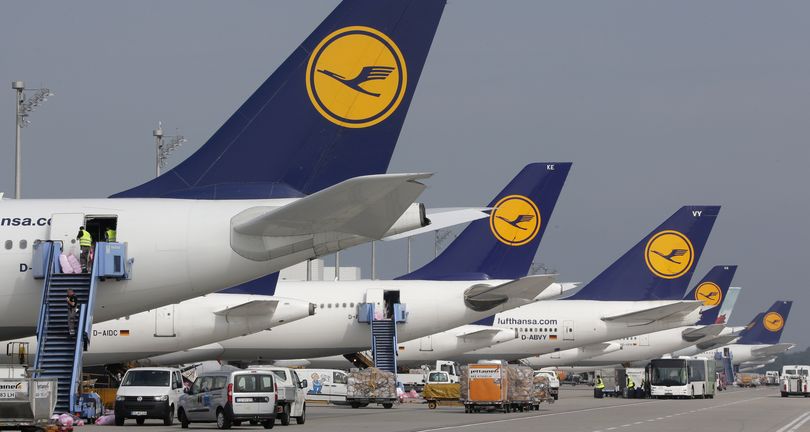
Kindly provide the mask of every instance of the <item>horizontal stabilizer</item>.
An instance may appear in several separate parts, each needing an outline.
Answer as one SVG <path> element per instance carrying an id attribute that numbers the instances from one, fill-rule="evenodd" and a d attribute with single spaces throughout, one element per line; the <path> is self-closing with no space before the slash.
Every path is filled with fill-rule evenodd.
<path id="1" fill-rule="evenodd" d="M 278 300 L 254 300 L 224 309 L 215 312 L 215 315 L 224 316 L 227 318 L 248 317 L 267 315 L 272 315 L 275 311 L 278 305 Z"/>
<path id="2" fill-rule="evenodd" d="M 428 209 L 425 214 L 430 221 L 430 224 L 424 227 L 385 237 L 381 240 L 388 241 L 397 240 L 443 229 L 489 217 L 489 208 L 440 208 L 436 209 Z"/>
<path id="3" fill-rule="evenodd" d="M 481 339 L 488 339 L 493 337 L 497 335 L 502 332 L 507 331 L 507 329 L 500 328 L 486 327 L 482 327 L 472 331 L 468 331 L 457 335 L 458 338 L 463 338 L 468 339 L 472 338 Z"/>
<path id="4" fill-rule="evenodd" d="M 483 311 L 487 310 L 511 300 L 523 300 L 524 303 L 529 303 L 542 292 L 554 283 L 555 275 L 533 275 L 528 276 L 496 286 L 491 286 L 484 284 L 475 285 L 469 288 L 465 292 L 465 304 L 472 309 L 478 311 Z"/>
<path id="5" fill-rule="evenodd" d="M 680 301 L 673 303 L 637 311 L 613 316 L 603 317 L 602 320 L 608 322 L 644 325 L 658 320 L 662 320 L 668 318 L 678 318 L 687 316 L 688 314 L 697 310 L 702 306 L 702 302 L 696 301 Z"/>
<path id="6" fill-rule="evenodd" d="M 757 358 L 776 355 L 782 353 L 795 347 L 795 344 L 791 343 L 778 343 L 772 345 L 760 348 L 752 349 L 751 353 L 753 358 Z"/>
<path id="7" fill-rule="evenodd" d="M 721 333 L 725 326 L 721 324 L 714 324 L 695 328 L 688 328 L 682 332 L 682 337 L 684 341 L 691 342 L 695 342 L 706 337 L 712 337 L 717 336 Z"/>
<path id="8" fill-rule="evenodd" d="M 233 218 L 231 222 L 233 231 L 242 235 L 255 236 L 284 236 L 307 235 L 316 233 L 337 232 L 378 239 L 384 235 L 427 186 L 417 181 L 428 177 L 432 174 L 386 174 L 357 177 L 347 180 L 281 207 L 256 207 L 248 209 Z"/>

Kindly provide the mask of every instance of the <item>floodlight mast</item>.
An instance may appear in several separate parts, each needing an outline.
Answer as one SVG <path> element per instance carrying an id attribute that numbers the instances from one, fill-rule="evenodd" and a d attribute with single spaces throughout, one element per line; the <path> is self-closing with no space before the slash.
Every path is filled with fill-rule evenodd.
<path id="1" fill-rule="evenodd" d="M 54 95 L 49 88 L 27 89 L 25 87 L 24 81 L 18 80 L 12 81 L 12 89 L 16 91 L 15 100 L 15 199 L 21 199 L 21 176 L 22 178 L 21 165 L 22 158 L 21 151 L 21 129 L 31 123 L 27 118 L 32 111 L 42 103 L 46 102 L 48 97 Z M 25 95 L 25 91 L 37 91 L 32 97 L 26 100 Z"/>
<path id="2" fill-rule="evenodd" d="M 153 136 L 155 137 L 156 151 L 155 167 L 156 177 L 160 176 L 161 172 L 161 168 L 165 167 L 168 158 L 171 152 L 172 152 L 188 141 L 182 135 L 164 136 L 162 128 L 162 122 L 158 121 L 158 129 L 153 130 Z M 168 143 L 164 144 L 164 138 L 169 138 Z"/>

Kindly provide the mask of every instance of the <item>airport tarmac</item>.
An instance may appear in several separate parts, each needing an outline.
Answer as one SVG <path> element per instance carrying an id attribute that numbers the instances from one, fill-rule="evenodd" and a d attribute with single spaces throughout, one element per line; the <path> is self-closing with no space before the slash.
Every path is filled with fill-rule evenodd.
<path id="1" fill-rule="evenodd" d="M 422 432 L 445 431 L 488 432 L 495 430 L 516 431 L 593 432 L 621 431 L 692 432 L 707 430 L 715 432 L 738 431 L 789 432 L 810 432 L 810 399 L 797 397 L 781 398 L 777 387 L 762 387 L 755 389 L 732 389 L 719 393 L 713 400 L 657 400 L 593 399 L 591 387 L 562 387 L 560 400 L 551 405 L 542 405 L 540 411 L 507 414 L 499 413 L 466 414 L 461 406 L 442 406 L 430 411 L 426 405 L 406 403 L 389 410 L 378 407 L 357 408 L 309 405 L 305 425 L 294 424 L 285 427 L 278 424 L 274 427 L 299 432 L 327 430 L 331 432 L 383 431 Z M 181 426 L 166 427 L 154 420 L 139 428 L 129 421 L 126 426 L 114 430 L 137 430 L 150 432 L 179 431 Z M 216 429 L 215 424 L 192 424 L 191 429 Z M 239 426 L 236 430 L 264 430 L 261 426 Z M 86 426 L 83 430 L 89 431 L 107 426 Z"/>

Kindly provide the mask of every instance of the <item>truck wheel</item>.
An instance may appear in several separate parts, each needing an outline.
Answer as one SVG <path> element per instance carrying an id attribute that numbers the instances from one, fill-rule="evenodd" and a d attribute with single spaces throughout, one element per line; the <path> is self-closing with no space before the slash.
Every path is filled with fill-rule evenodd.
<path id="1" fill-rule="evenodd" d="M 178 420 L 179 418 L 181 424 L 181 428 L 185 428 L 184 429 L 188 428 L 190 423 L 187 418 L 183 409 L 178 410 Z"/>
<path id="2" fill-rule="evenodd" d="M 288 426 L 290 423 L 290 405 L 288 404 L 284 404 L 282 408 L 282 413 L 280 413 L 278 418 L 283 426 Z"/>
<path id="3" fill-rule="evenodd" d="M 428 404 L 428 408 L 431 409 L 436 409 L 437 405 L 438 404 L 434 401 L 429 401 Z"/>
<path id="4" fill-rule="evenodd" d="M 555 401 L 558 400 L 559 396 L 558 394 L 554 394 L 553 397 L 553 398 Z"/>
<path id="5" fill-rule="evenodd" d="M 271 429 L 274 427 L 275 421 L 273 420 L 266 420 L 261 422 L 262 426 L 266 429 Z"/>
<path id="6" fill-rule="evenodd" d="M 216 422 L 217 428 L 222 429 L 230 429 L 232 425 L 232 421 L 225 411 L 221 408 L 219 408 L 216 413 Z"/>
<path id="7" fill-rule="evenodd" d="M 118 426 L 123 426 L 125 422 L 125 418 L 121 416 L 115 416 L 115 425 Z"/>
<path id="8" fill-rule="evenodd" d="M 144 425 L 146 419 L 142 417 L 138 417 L 137 419 L 136 417 L 136 424 L 140 426 L 143 425 Z"/>
<path id="9" fill-rule="evenodd" d="M 171 426 L 174 422 L 174 405 L 170 405 L 165 417 L 164 416 L 163 423 L 166 426 Z"/>
<path id="10" fill-rule="evenodd" d="M 393 407 L 393 403 L 383 403 L 382 406 L 386 409 L 391 409 Z"/>
<path id="11" fill-rule="evenodd" d="M 351 402 L 350 406 L 352 407 L 350 408 L 356 409 L 360 408 L 361 404 L 358 402 Z"/>
<path id="12" fill-rule="evenodd" d="M 299 424 L 304 424 L 306 419 L 306 403 L 304 403 L 302 410 L 301 416 L 295 417 L 296 423 Z"/>

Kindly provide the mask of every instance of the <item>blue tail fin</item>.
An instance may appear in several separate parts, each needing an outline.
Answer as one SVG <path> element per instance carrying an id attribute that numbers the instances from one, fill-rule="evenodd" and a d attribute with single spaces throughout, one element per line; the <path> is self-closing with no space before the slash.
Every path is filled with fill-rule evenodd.
<path id="1" fill-rule="evenodd" d="M 112 197 L 161 197 L 207 199 L 234 199 L 296 197 L 312 193 L 355 176 L 382 173 L 386 171 L 427 56 L 445 4 L 445 0 L 344 0 L 198 151 L 176 167 L 157 178 Z"/>
<path id="2" fill-rule="evenodd" d="M 529 270 L 572 163 L 532 163 L 523 168 L 489 205 L 493 209 L 489 218 L 472 222 L 439 256 L 421 268 L 397 279 L 442 280 L 514 279 L 525 276 Z"/>
<path id="3" fill-rule="evenodd" d="M 701 317 L 697 324 L 700 325 L 708 325 L 715 324 L 722 304 L 725 298 L 736 270 L 738 266 L 714 266 L 706 275 L 684 298 L 686 300 L 695 300 L 702 301 L 704 305 L 701 313 Z"/>
<path id="4" fill-rule="evenodd" d="M 589 283 L 568 299 L 591 300 L 635 301 L 642 300 L 673 300 L 682 298 L 699 259 L 719 211 L 720 206 L 685 206 L 680 209 Z"/>
<path id="5" fill-rule="evenodd" d="M 779 343 L 782 332 L 786 324 L 790 310 L 792 305 L 792 301 L 777 301 L 769 308 L 767 312 L 758 314 L 756 318 L 745 329 L 736 343 L 745 345 L 760 344 L 774 344 Z"/>

